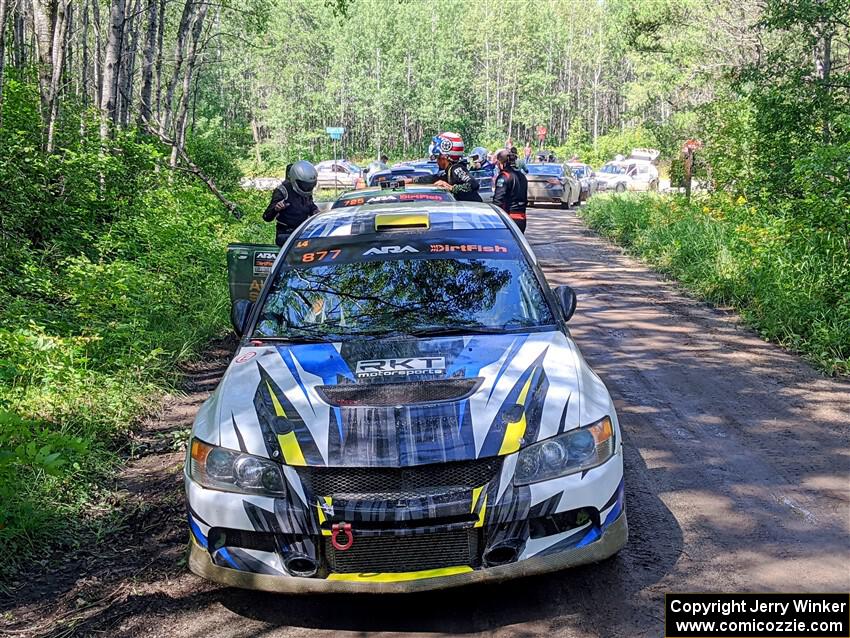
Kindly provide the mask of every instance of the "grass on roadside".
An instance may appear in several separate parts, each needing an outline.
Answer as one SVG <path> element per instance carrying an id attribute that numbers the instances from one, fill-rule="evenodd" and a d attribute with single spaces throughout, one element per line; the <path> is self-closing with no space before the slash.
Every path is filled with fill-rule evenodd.
<path id="1" fill-rule="evenodd" d="M 118 217 L 92 237 L 85 250 L 50 261 L 32 250 L 22 257 L 0 289 L 0 514 L 0 550 L 6 558 L 0 568 L 3 577 L 28 560 L 46 558 L 51 550 L 73 548 L 85 538 L 100 537 L 118 524 L 113 480 L 122 455 L 131 453 L 130 431 L 141 417 L 157 410 L 162 393 L 175 388 L 177 363 L 196 356 L 209 340 L 229 329 L 226 275 L 226 244 L 231 241 L 270 242 L 274 229 L 259 219 L 267 197 L 252 193 L 237 194 L 247 218 L 237 223 L 204 188 L 180 181 L 153 187 L 138 198 L 131 215 Z"/>
<path id="2" fill-rule="evenodd" d="M 850 245 L 845 237 L 805 220 L 804 216 L 788 214 L 721 194 L 700 197 L 689 203 L 680 197 L 628 194 L 592 198 L 580 214 L 592 228 L 646 260 L 657 269 L 674 277 L 697 295 L 711 302 L 736 308 L 747 322 L 765 338 L 799 352 L 828 374 L 850 374 Z"/>

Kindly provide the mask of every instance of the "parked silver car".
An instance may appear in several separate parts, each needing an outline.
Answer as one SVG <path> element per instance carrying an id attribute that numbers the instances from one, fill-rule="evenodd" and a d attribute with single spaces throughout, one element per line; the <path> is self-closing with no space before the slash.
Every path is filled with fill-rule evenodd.
<path id="1" fill-rule="evenodd" d="M 363 173 L 362 169 L 353 163 L 347 160 L 328 160 L 317 163 L 316 167 L 318 175 L 317 183 L 317 187 L 330 189 L 335 188 L 342 188 L 346 189 L 355 188 Z"/>
<path id="2" fill-rule="evenodd" d="M 620 161 L 612 161 L 605 164 L 597 173 L 599 190 L 619 192 L 632 191 L 649 191 L 658 189 L 659 181 L 659 175 L 655 166 L 650 161 L 629 159 Z"/>
<path id="3" fill-rule="evenodd" d="M 581 185 L 566 165 L 557 163 L 530 163 L 526 167 L 528 186 L 528 204 L 547 203 L 559 203 L 564 209 L 580 202 L 581 190 Z"/>

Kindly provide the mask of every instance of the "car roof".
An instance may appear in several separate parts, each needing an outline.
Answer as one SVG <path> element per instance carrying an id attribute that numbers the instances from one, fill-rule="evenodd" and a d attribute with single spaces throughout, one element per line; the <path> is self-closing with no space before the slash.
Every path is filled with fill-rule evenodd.
<path id="1" fill-rule="evenodd" d="M 488 204 L 469 202 L 430 202 L 405 205 L 364 205 L 356 207 L 331 209 L 310 218 L 304 225 L 298 235 L 298 239 L 305 239 L 338 236 L 373 235 L 381 231 L 376 231 L 376 216 L 395 215 L 421 218 L 427 216 L 429 230 L 443 230 L 447 231 L 464 230 L 508 229 L 507 225 L 501 214 Z"/>

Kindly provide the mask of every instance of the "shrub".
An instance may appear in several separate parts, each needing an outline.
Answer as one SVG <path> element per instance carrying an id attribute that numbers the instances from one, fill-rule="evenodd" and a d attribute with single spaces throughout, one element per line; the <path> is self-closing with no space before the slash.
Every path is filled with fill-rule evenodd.
<path id="1" fill-rule="evenodd" d="M 736 307 L 747 322 L 767 338 L 799 351 L 829 374 L 850 374 L 850 246 L 840 233 L 831 232 L 814 221 L 820 219 L 815 204 L 803 214 L 798 208 L 796 215 L 787 215 L 767 203 L 755 204 L 722 193 L 697 199 L 689 204 L 682 198 L 644 195 L 629 195 L 593 198 L 581 214 L 593 228 L 644 258 L 660 270 L 673 276 L 698 295 L 712 302 Z"/>

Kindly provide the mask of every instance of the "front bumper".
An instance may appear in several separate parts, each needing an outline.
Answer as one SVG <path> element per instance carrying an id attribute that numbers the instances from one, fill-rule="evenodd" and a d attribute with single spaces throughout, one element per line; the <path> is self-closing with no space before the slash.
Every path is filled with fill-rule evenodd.
<path id="1" fill-rule="evenodd" d="M 470 568 L 446 575 L 438 574 L 451 570 L 431 570 L 433 574 L 359 574 L 349 580 L 340 580 L 294 577 L 283 577 L 254 573 L 221 567 L 213 564 L 209 553 L 195 542 L 191 542 L 189 565 L 191 571 L 200 576 L 224 585 L 243 588 L 282 593 L 408 593 L 455 587 L 471 584 L 497 582 L 556 571 L 566 568 L 601 561 L 613 555 L 625 545 L 628 535 L 627 517 L 624 510 L 617 519 L 607 527 L 600 537 L 592 543 L 553 554 L 532 557 L 508 564 L 475 570 Z M 395 580 L 383 580 L 389 576 L 394 576 Z"/>
<path id="2" fill-rule="evenodd" d="M 353 503 L 325 498 L 328 507 L 311 506 L 308 510 L 296 493 L 298 472 L 288 469 L 292 487 L 289 499 L 249 496 L 206 489 L 186 478 L 192 546 L 190 566 L 194 573 L 222 584 L 280 592 L 395 592 L 418 591 L 525 576 L 601 560 L 621 549 L 627 537 L 621 450 L 610 461 L 590 470 L 523 487 L 514 486 L 511 479 L 517 454 L 508 456 L 495 478 L 485 487 L 458 494 L 456 499 L 423 500 L 417 515 L 415 501 L 404 508 L 375 508 L 373 502 Z M 338 555 L 330 550 L 326 514 L 352 523 L 356 537 L 354 549 Z M 312 576 L 286 566 L 293 557 L 310 557 L 318 567 Z M 257 545 L 255 531 L 275 540 L 274 547 Z M 487 552 L 508 547 L 513 556 L 497 558 Z M 459 534 L 471 541 L 456 552 Z M 368 531 L 377 524 L 387 531 Z M 418 542 L 433 534 L 429 545 Z M 457 507 L 467 513 L 455 518 Z M 581 520 L 572 514 L 587 511 Z M 368 544 L 376 538 L 383 542 Z"/>

